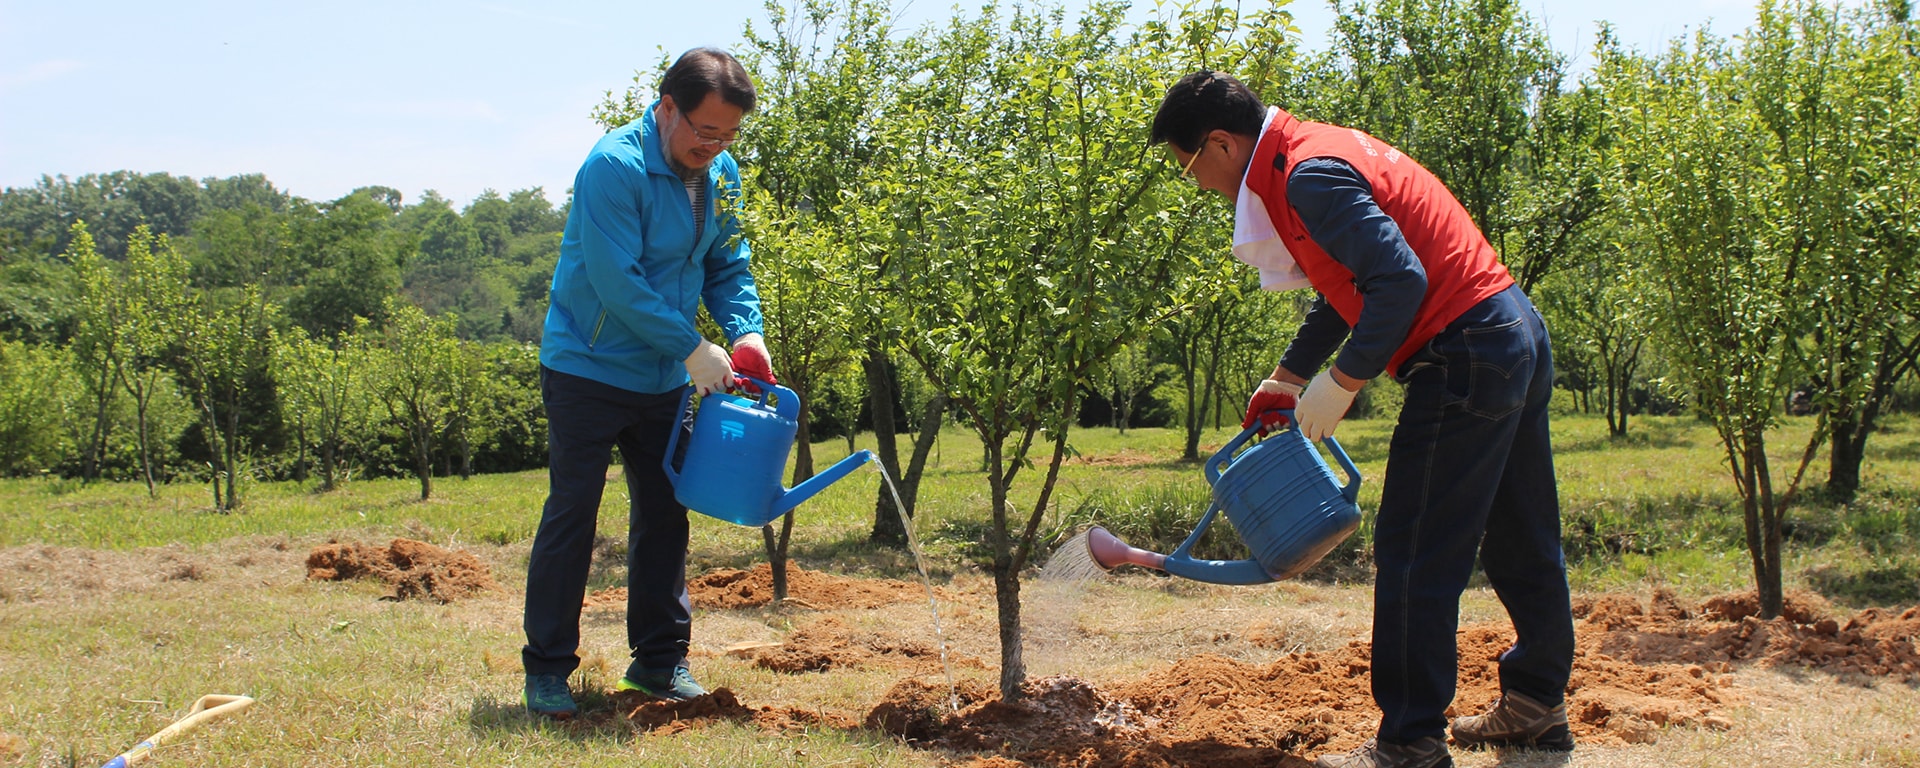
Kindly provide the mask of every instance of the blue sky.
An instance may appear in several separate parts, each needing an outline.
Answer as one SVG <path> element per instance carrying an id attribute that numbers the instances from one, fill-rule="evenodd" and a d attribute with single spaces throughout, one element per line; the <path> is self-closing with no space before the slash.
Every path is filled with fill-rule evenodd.
<path id="1" fill-rule="evenodd" d="M 621 90 L 662 55 L 702 44 L 733 48 L 747 19 L 765 19 L 761 0 L 646 0 L 618 3 L 548 1 L 341 0 L 325 3 L 200 0 L 153 2 L 0 0 L 0 187 L 30 186 L 43 174 L 79 175 L 125 169 L 203 177 L 259 172 L 292 194 L 323 201 L 368 184 L 395 187 L 411 202 L 431 188 L 462 206 L 489 187 L 502 193 L 540 185 L 555 203 L 561 202 L 578 163 L 600 131 L 588 116 L 608 90 Z M 1581 59 L 1591 51 L 1596 21 L 1613 21 L 1628 46 L 1649 51 L 1704 24 L 1727 36 L 1752 23 L 1754 4 L 1745 0 L 1521 0 L 1528 14 L 1545 23 L 1557 49 Z M 1306 48 L 1322 47 L 1332 14 L 1324 0 L 1296 0 L 1293 6 Z M 946 18 L 955 6 L 948 0 L 895 0 L 908 26 Z"/>

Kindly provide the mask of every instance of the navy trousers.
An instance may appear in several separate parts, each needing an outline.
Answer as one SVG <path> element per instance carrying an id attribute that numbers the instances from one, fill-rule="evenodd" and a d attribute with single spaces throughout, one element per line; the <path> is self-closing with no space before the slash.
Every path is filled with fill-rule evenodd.
<path id="1" fill-rule="evenodd" d="M 1375 535 L 1376 578 L 1371 677 L 1373 695 L 1383 715 L 1377 736 L 1382 742 L 1403 743 L 1445 734 L 1445 712 L 1456 692 L 1459 599 L 1470 578 L 1476 556 L 1516 628 L 1517 642 L 1499 658 L 1500 685 L 1552 706 L 1563 701 L 1574 649 L 1570 602 L 1560 538 L 1560 518 L 1549 436 L 1548 407 L 1553 376 L 1550 343 L 1540 316 L 1517 285 L 1478 304 L 1436 336 L 1401 369 L 1406 400 L 1391 441 Z"/>
<path id="2" fill-rule="evenodd" d="M 682 458 L 692 420 L 681 407 L 682 390 L 658 394 L 642 394 L 541 367 L 542 394 L 549 425 L 550 489 L 530 555 L 523 625 L 528 639 L 521 654 L 526 673 L 568 675 L 579 666 L 580 614 L 591 566 L 597 518 L 613 447 L 620 447 L 629 494 L 627 643 L 633 658 L 647 670 L 667 670 L 684 663 L 690 642 L 691 610 L 685 578 L 689 528 L 686 508 L 677 502 L 661 463 L 674 428 L 683 431 L 676 463 Z"/>

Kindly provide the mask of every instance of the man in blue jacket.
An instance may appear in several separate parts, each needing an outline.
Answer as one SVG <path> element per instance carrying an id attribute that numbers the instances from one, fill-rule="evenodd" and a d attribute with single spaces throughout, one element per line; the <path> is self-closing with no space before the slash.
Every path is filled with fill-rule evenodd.
<path id="1" fill-rule="evenodd" d="M 731 207 L 741 191 L 737 163 L 726 151 L 755 102 L 755 90 L 743 66 L 726 52 L 703 48 L 684 53 L 661 79 L 660 97 L 638 120 L 599 139 L 577 174 L 543 333 L 541 385 L 550 431 L 550 491 L 530 555 L 524 623 L 525 704 L 531 712 L 567 720 L 577 709 L 566 679 L 579 665 L 579 620 L 593 552 L 595 525 L 613 447 L 620 448 L 630 497 L 627 634 L 633 661 L 615 687 L 679 701 L 706 693 L 687 668 L 691 609 L 685 581 L 688 518 L 661 466 L 673 430 L 691 430 L 680 400 L 689 385 L 703 395 L 731 387 L 736 372 L 773 382 L 749 251 Z M 732 354 L 701 336 L 694 321 L 701 301 L 731 342 Z"/>

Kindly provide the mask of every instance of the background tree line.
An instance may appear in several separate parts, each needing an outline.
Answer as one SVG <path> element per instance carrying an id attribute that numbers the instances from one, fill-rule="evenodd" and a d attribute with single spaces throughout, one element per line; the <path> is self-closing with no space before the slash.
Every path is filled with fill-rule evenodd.
<path id="1" fill-rule="evenodd" d="M 1602 30 L 1597 67 L 1579 75 L 1512 0 L 1382 0 L 1337 4 L 1336 31 L 1321 50 L 1301 50 L 1284 4 L 1252 8 L 1192 0 L 1130 22 L 1126 3 L 1095 3 L 1074 19 L 1058 8 L 990 5 L 945 24 L 897 30 L 890 4 L 876 0 L 770 2 L 768 28 L 749 28 L 742 51 L 764 98 L 735 149 L 749 178 L 743 213 L 754 242 L 777 370 L 810 404 L 803 430 L 816 439 L 871 425 L 910 513 L 919 465 L 943 422 L 978 435 L 1004 629 L 1003 685 L 1019 676 L 1017 587 L 1075 425 L 1166 425 L 1186 430 L 1186 458 L 1198 457 L 1202 432 L 1234 422 L 1245 394 L 1272 366 L 1300 310 L 1299 297 L 1261 294 L 1226 255 L 1231 211 L 1197 193 L 1142 137 L 1166 83 L 1201 66 L 1231 71 L 1298 116 L 1362 128 L 1404 149 L 1452 187 L 1549 318 L 1566 408 L 1602 411 L 1618 438 L 1641 412 L 1691 412 L 1716 425 L 1747 520 L 1757 584 L 1777 612 L 1780 529 L 1810 467 L 1825 448 L 1823 493 L 1843 501 L 1860 488 L 1862 447 L 1913 379 L 1920 184 L 1911 151 L 1920 138 L 1916 29 L 1907 0 L 1875 0 L 1860 8 L 1764 0 L 1756 26 L 1731 39 L 1700 32 L 1653 53 L 1625 49 Z M 438 475 L 542 463 L 533 351 L 561 220 L 537 190 L 484 196 L 461 211 L 431 193 L 412 205 L 377 186 L 322 205 L 287 196 L 258 176 L 204 181 L 126 173 L 43 181 L 0 194 L 0 432 L 0 473 L 208 479 L 226 507 L 244 478 L 366 472 Z M 1798 390 L 1819 422 L 1796 467 L 1768 466 L 1765 440 Z M 652 99 L 657 66 L 594 112 L 609 127 L 634 119 Z M 1391 411 L 1397 391 L 1384 383 L 1364 390 L 1359 416 Z M 875 538 L 899 538 L 898 513 L 884 494 L 875 501 Z M 801 440 L 796 476 L 811 474 L 810 440 Z"/>

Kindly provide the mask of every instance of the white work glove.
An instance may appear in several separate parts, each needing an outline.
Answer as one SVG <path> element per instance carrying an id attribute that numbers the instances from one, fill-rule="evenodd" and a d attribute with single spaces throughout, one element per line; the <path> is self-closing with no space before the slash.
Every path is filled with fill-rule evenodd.
<path id="1" fill-rule="evenodd" d="M 685 361 L 691 384 L 702 396 L 715 392 L 725 392 L 733 380 L 733 374 L 728 353 L 724 349 L 708 340 L 702 339 L 695 351 Z"/>
<path id="2" fill-rule="evenodd" d="M 1329 366 L 1313 379 L 1302 395 L 1295 410 L 1295 418 L 1303 435 L 1309 440 L 1317 441 L 1333 434 L 1357 394 L 1357 390 L 1350 391 L 1341 386 L 1333 377 L 1333 368 Z"/>

